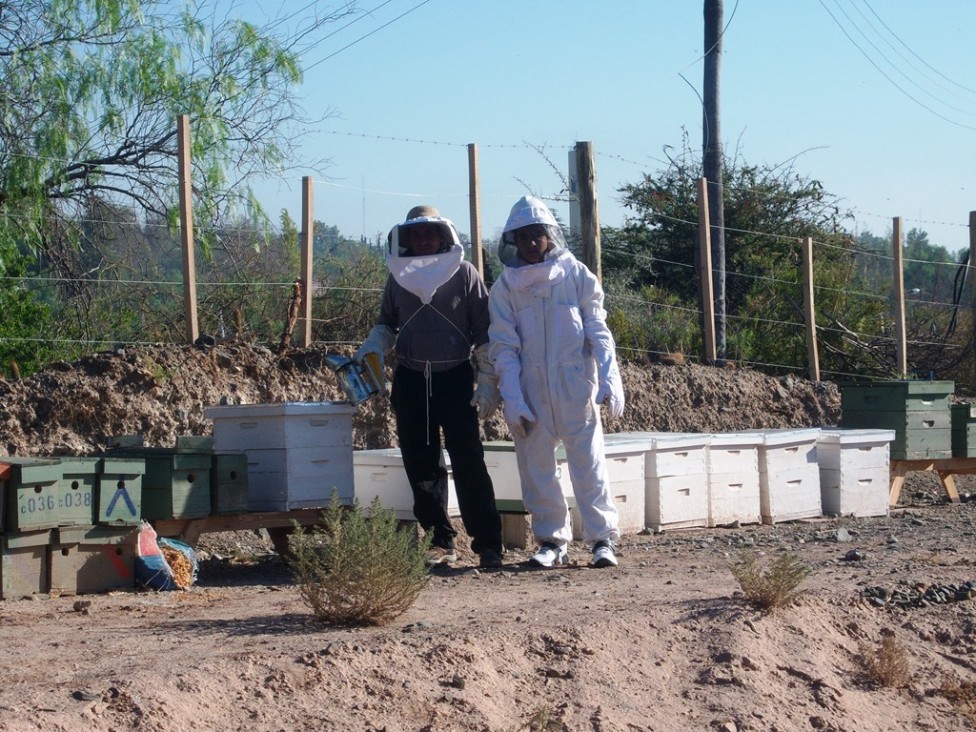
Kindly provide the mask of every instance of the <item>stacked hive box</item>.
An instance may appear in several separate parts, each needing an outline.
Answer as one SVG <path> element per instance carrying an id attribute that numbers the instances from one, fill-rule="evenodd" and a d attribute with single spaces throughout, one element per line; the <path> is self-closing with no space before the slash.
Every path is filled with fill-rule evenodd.
<path id="1" fill-rule="evenodd" d="M 817 454 L 817 445 L 820 432 L 818 428 L 803 429 L 788 429 L 754 430 L 763 437 L 758 450 L 760 485 L 760 505 L 762 522 L 766 524 L 820 516 L 822 512 L 820 478 Z"/>
<path id="2" fill-rule="evenodd" d="M 711 436 L 702 434 L 658 433 L 644 433 L 652 438 L 645 456 L 645 526 L 656 533 L 671 528 L 703 527 L 708 525 L 709 509 L 709 484 L 707 451 Z"/>
<path id="3" fill-rule="evenodd" d="M 707 452 L 709 493 L 709 514 L 708 525 L 712 527 L 735 523 L 759 523 L 761 519 L 761 493 L 758 452 L 762 439 L 761 435 L 754 433 L 718 433 L 710 435 Z"/>
<path id="4" fill-rule="evenodd" d="M 62 468 L 58 459 L 3 458 L 4 463 L 10 467 L 5 500 L 6 505 L 4 527 L 8 531 L 28 531 L 54 528 L 58 526 L 60 519 L 60 512 L 58 504 Z"/>
<path id="5" fill-rule="evenodd" d="M 951 408 L 951 451 L 953 457 L 976 457 L 976 406 L 969 404 L 953 404 Z"/>
<path id="6" fill-rule="evenodd" d="M 64 507 L 59 527 L 52 532 L 49 554 L 50 591 L 54 594 L 70 594 L 106 591 L 134 587 L 134 566 L 136 531 L 141 519 L 141 485 L 146 463 L 140 458 L 105 457 L 101 458 L 60 458 L 61 476 L 59 493 Z"/>
<path id="7" fill-rule="evenodd" d="M 134 563 L 138 530 L 134 527 L 122 528 L 92 525 L 60 527 L 54 531 L 50 551 L 50 590 L 52 594 L 68 595 L 109 591 L 119 589 L 130 589 L 135 586 Z"/>
<path id="8" fill-rule="evenodd" d="M 214 422 L 213 444 L 216 452 L 244 452 L 247 456 L 248 511 L 285 511 L 294 509 L 323 507 L 329 504 L 334 490 L 342 503 L 349 504 L 353 501 L 353 482 L 352 416 L 357 407 L 343 402 L 292 402 L 276 404 L 218 406 L 207 408 L 204 414 Z"/>
<path id="9" fill-rule="evenodd" d="M 631 442 L 643 450 L 644 480 L 644 514 L 643 527 L 656 532 L 671 528 L 706 526 L 708 521 L 708 498 L 707 447 L 710 435 L 686 433 L 623 432 L 606 435 L 608 446 Z"/>
<path id="10" fill-rule="evenodd" d="M 214 453 L 211 475 L 211 506 L 213 514 L 218 515 L 237 514 L 247 512 L 249 500 L 248 462 L 246 453 L 240 452 Z"/>
<path id="11" fill-rule="evenodd" d="M 858 428 L 894 430 L 895 437 L 890 449 L 890 458 L 907 460 L 951 457 L 951 419 L 949 402 L 954 389 L 953 381 L 921 381 L 894 380 L 841 386 L 842 406 L 842 425 L 845 429 Z"/>
<path id="12" fill-rule="evenodd" d="M 139 488 L 144 466 L 143 461 L 106 458 L 66 458 L 54 459 L 3 458 L 2 469 L 5 505 L 0 568 L 0 598 L 13 599 L 40 593 L 72 594 L 78 592 L 94 592 L 134 586 L 135 525 L 139 523 Z"/>
<path id="13" fill-rule="evenodd" d="M 121 528 L 138 525 L 142 518 L 142 483 L 146 468 L 146 461 L 138 457 L 109 456 L 99 460 L 99 467 L 97 472 L 95 501 L 96 513 L 96 524 Z"/>
<path id="14" fill-rule="evenodd" d="M 15 599 L 48 592 L 50 588 L 49 564 L 48 558 L 52 529 L 59 524 L 57 505 L 61 467 L 56 459 L 9 458 L 5 457 L 0 465 L 0 473 L 3 477 L 3 533 L 0 537 L 0 598 Z"/>
<path id="15" fill-rule="evenodd" d="M 374 499 L 378 498 L 383 508 L 394 510 L 401 520 L 415 520 L 413 509 L 413 494 L 404 468 L 402 455 L 399 448 L 370 450 L 357 450 L 353 452 L 353 473 L 354 495 L 360 506 L 365 509 L 371 505 Z M 452 518 L 460 515 L 455 487 L 450 467 L 449 457 L 442 451 L 442 465 L 447 472 L 448 488 L 448 513 Z"/>
<path id="16" fill-rule="evenodd" d="M 213 459 L 210 451 L 181 446 L 174 448 L 150 448 L 140 447 L 126 448 L 113 454 L 113 458 L 125 457 L 144 461 L 145 467 L 141 488 L 141 517 L 147 520 L 190 519 L 206 517 L 211 514 L 211 470 Z M 112 495 L 111 501 L 117 509 L 120 500 L 127 496 L 131 499 L 131 491 L 121 492 L 109 482 L 105 496 Z"/>
<path id="17" fill-rule="evenodd" d="M 822 430 L 818 443 L 818 459 L 820 475 L 821 498 L 823 513 L 832 516 L 849 516 L 862 517 L 887 515 L 890 480 L 889 444 L 896 438 L 894 430 L 851 429 L 837 430 Z"/>

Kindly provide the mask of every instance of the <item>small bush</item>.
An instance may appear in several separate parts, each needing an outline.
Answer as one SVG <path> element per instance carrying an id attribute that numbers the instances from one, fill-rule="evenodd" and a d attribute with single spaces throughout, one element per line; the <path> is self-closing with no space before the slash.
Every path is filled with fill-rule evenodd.
<path id="1" fill-rule="evenodd" d="M 869 681 L 878 686 L 893 688 L 903 688 L 909 685 L 910 673 L 907 654 L 904 648 L 894 636 L 885 636 L 875 648 L 866 643 L 859 643 L 859 659 Z"/>
<path id="2" fill-rule="evenodd" d="M 938 692 L 960 713 L 976 721 L 976 683 L 959 679 L 954 675 L 947 675 L 943 679 Z"/>
<path id="3" fill-rule="evenodd" d="M 810 573 L 810 568 L 804 564 L 794 555 L 788 553 L 780 555 L 765 568 L 761 567 L 757 557 L 753 552 L 746 551 L 740 556 L 740 560 L 732 567 L 732 572 L 746 597 L 752 603 L 763 610 L 769 611 L 790 605 L 803 593 L 797 588 Z"/>
<path id="4" fill-rule="evenodd" d="M 520 729 L 520 732 L 565 732 L 566 726 L 556 713 L 548 707 L 540 707 L 533 712 L 531 716 L 523 725 Z"/>
<path id="5" fill-rule="evenodd" d="M 339 625 L 382 625 L 396 618 L 409 608 L 425 585 L 428 578 L 425 557 L 430 539 L 418 540 L 414 531 L 400 527 L 394 511 L 382 507 L 377 496 L 366 514 L 356 502 L 352 507 L 343 507 L 334 493 L 320 525 L 309 531 L 297 525 L 289 541 L 290 555 L 288 563 L 294 574 L 301 596 L 318 620 Z"/>

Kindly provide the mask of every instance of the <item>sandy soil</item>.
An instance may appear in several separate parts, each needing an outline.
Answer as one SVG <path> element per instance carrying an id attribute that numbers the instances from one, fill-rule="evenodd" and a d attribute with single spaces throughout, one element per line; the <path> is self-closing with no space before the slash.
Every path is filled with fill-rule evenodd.
<path id="1" fill-rule="evenodd" d="M 975 602 L 968 600 L 899 604 L 866 597 L 899 590 L 911 597 L 924 590 L 976 580 L 976 503 L 948 504 L 932 475 L 915 473 L 888 517 L 829 519 L 624 536 L 617 570 L 589 569 L 586 546 L 572 546 L 573 565 L 556 571 L 527 569 L 523 550 L 510 550 L 502 570 L 478 571 L 469 554 L 454 568 L 435 571 L 414 606 L 387 627 L 356 629 L 334 628 L 315 623 L 265 536 L 255 531 L 203 536 L 199 581 L 187 592 L 128 592 L 0 603 L 0 643 L 5 674 L 0 693 L 0 730 L 473 730 L 511 732 L 518 730 L 807 730 L 974 729 L 974 717 L 950 698 L 952 686 L 976 684 Z M 296 352 L 282 358 L 262 349 L 233 345 L 204 350 L 155 349 L 100 355 L 76 364 L 62 364 L 23 382 L 0 384 L 0 437 L 9 454 L 91 453 L 110 435 L 140 432 L 150 444 L 171 445 L 175 434 L 207 434 L 202 408 L 224 400 L 249 402 L 337 398 L 334 382 L 315 351 Z M 837 424 L 839 403 L 835 386 L 692 366 L 627 365 L 623 368 L 629 413 L 609 431 L 640 429 L 691 431 Z M 747 548 L 768 559 L 789 551 L 813 569 L 799 604 L 766 616 L 747 604 L 729 568 Z M 864 674 L 862 655 L 890 635 L 907 654 L 912 679 L 905 689 L 877 687 Z M 387 405 L 379 398 L 354 423 L 357 447 L 393 444 Z M 497 416 L 485 436 L 503 437 Z M 960 477 L 959 487 L 967 499 L 973 481 Z"/>

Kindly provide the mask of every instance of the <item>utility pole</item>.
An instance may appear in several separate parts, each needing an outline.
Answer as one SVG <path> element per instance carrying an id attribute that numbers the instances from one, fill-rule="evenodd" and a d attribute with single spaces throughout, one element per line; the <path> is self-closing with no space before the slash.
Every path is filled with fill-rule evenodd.
<path id="1" fill-rule="evenodd" d="M 727 354 L 726 329 L 726 271 L 723 180 L 724 176 L 720 118 L 720 62 L 722 47 L 723 0 L 704 0 L 704 64 L 703 87 L 703 175 L 709 188 L 708 198 L 711 241 L 715 313 L 716 365 L 724 365 Z"/>

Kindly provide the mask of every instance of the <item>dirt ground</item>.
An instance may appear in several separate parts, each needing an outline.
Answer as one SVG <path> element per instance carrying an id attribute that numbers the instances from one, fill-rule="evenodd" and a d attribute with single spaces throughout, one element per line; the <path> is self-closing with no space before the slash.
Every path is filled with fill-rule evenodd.
<path id="1" fill-rule="evenodd" d="M 467 554 L 455 568 L 435 570 L 417 602 L 402 616 L 383 628 L 333 628 L 315 622 L 264 534 L 250 531 L 202 536 L 199 581 L 186 592 L 131 592 L 0 602 L 0 643 L 4 682 L 0 687 L 0 730 L 220 730 L 519 731 L 812 730 L 974 729 L 976 717 L 958 701 L 976 682 L 976 606 L 963 583 L 976 580 L 976 502 L 969 502 L 972 478 L 957 479 L 965 502 L 949 504 L 932 474 L 912 474 L 891 515 L 869 519 L 839 518 L 623 536 L 619 569 L 589 569 L 587 547 L 571 546 L 572 565 L 556 570 L 530 570 L 524 550 L 510 549 L 503 569 L 480 571 Z M 282 356 L 254 346 L 222 344 L 206 349 L 142 348 L 56 365 L 28 380 L 0 383 L 0 451 L 12 455 L 96 454 L 111 435 L 142 433 L 148 445 L 172 446 L 176 435 L 210 433 L 203 408 L 215 404 L 339 399 L 338 389 L 318 350 L 294 351 Z M 836 386 L 691 365 L 624 364 L 627 413 L 607 430 L 726 431 L 755 427 L 832 426 L 840 420 Z M 729 568 L 749 548 L 766 560 L 790 551 L 813 569 L 799 604 L 766 616 L 747 605 Z M 911 678 L 906 688 L 877 687 L 867 678 L 862 661 L 888 636 L 907 654 Z M 353 420 L 357 448 L 395 445 L 387 401 L 378 397 Z M 946 601 L 909 602 L 938 587 L 950 587 Z M 486 428 L 486 438 L 504 438 L 504 425 L 498 415 Z"/>

